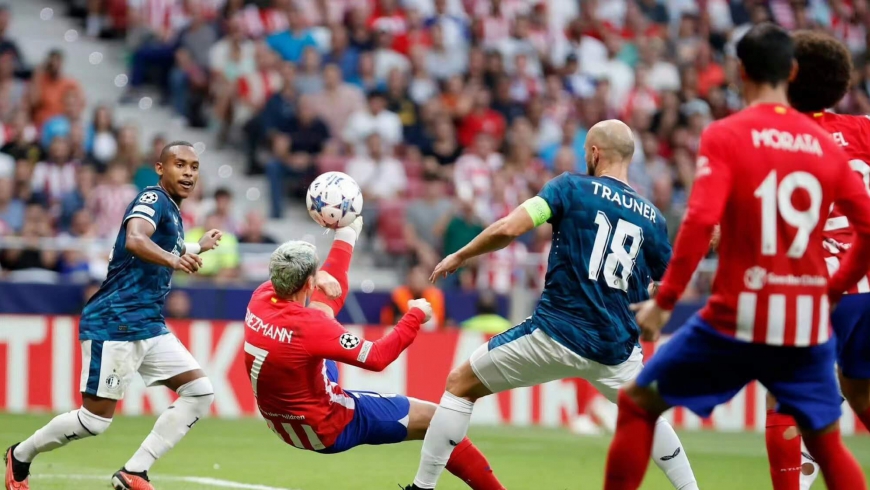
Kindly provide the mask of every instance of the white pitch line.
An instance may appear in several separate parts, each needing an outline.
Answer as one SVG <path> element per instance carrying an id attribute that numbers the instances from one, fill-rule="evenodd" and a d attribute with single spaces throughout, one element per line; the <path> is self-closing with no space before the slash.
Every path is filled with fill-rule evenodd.
<path id="1" fill-rule="evenodd" d="M 255 484 L 241 483 L 227 480 L 205 477 L 181 476 L 156 476 L 151 479 L 158 481 L 163 481 L 193 483 L 205 486 L 243 490 L 301 490 Z M 102 475 L 72 474 L 45 474 L 41 475 L 31 475 L 31 479 L 55 479 L 96 481 L 108 480 L 108 476 Z"/>

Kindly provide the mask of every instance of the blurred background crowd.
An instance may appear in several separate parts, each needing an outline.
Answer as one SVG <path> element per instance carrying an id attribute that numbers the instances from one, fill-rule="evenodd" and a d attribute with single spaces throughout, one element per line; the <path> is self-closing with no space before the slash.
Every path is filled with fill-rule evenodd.
<path id="1" fill-rule="evenodd" d="M 270 237 L 265 224 L 287 219 L 288 208 L 300 208 L 308 184 L 320 171 L 344 170 L 363 188 L 368 238 L 360 243 L 375 267 L 396 270 L 397 283 L 418 293 L 429 270 L 445 255 L 457 250 L 491 222 L 503 216 L 560 172 L 585 172 L 584 140 L 589 127 L 600 120 L 619 117 L 633 128 L 637 145 L 629 183 L 660 209 L 674 238 L 692 185 L 699 136 L 708 123 L 741 109 L 734 45 L 751 24 L 769 19 L 790 29 L 825 29 L 845 41 L 856 61 L 853 88 L 836 110 L 849 113 L 870 113 L 870 66 L 866 54 L 870 9 L 866 0 L 70 0 L 53 5 L 81 22 L 80 35 L 124 48 L 128 65 L 120 100 L 87 101 L 82 85 L 65 71 L 69 62 L 60 44 L 42 59 L 27 59 L 7 27 L 16 20 L 9 5 L 0 7 L 0 266 L 2 273 L 99 280 L 105 274 L 107 253 L 128 203 L 142 187 L 156 183 L 152 162 L 171 134 L 158 133 L 145 140 L 138 125 L 115 117 L 118 104 L 141 104 L 145 95 L 172 110 L 177 123 L 213 133 L 216 150 L 234 151 L 241 171 L 263 182 L 262 204 L 242 213 L 232 190 L 214 185 L 183 204 L 188 242 L 210 227 L 228 231 L 224 251 L 208 259 L 202 277 L 227 282 L 251 280 L 241 256 L 246 244 L 271 244 L 293 236 Z M 438 287 L 507 293 L 516 287 L 540 288 L 549 245 L 548 227 L 542 227 L 508 248 L 481 260 Z M 702 272 L 688 296 L 703 294 L 711 274 Z"/>

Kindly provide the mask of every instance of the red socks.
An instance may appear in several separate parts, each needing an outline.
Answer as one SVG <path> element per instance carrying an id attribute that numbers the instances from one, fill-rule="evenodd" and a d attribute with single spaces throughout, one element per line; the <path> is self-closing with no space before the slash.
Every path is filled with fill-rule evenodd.
<path id="1" fill-rule="evenodd" d="M 791 416 L 778 413 L 773 410 L 768 410 L 766 422 L 766 443 L 773 490 L 799 490 L 801 473 L 801 437 L 797 431 L 796 422 Z M 796 432 L 793 438 L 787 440 L 785 433 L 790 427 Z"/>
<path id="2" fill-rule="evenodd" d="M 810 453 L 819 465 L 826 484 L 829 490 L 867 490 L 867 484 L 861 468 L 853 456 L 843 444 L 839 429 L 828 433 L 814 436 L 805 436 L 804 441 Z"/>
<path id="3" fill-rule="evenodd" d="M 857 416 L 868 430 L 870 430 L 870 408 L 868 408 L 868 409 L 861 413 L 856 413 Z"/>
<path id="4" fill-rule="evenodd" d="M 656 421 L 658 417 L 653 417 L 635 403 L 622 389 L 618 398 L 618 414 L 616 431 L 608 453 L 604 490 L 635 490 L 639 488 L 643 480 L 651 455 Z"/>
<path id="5" fill-rule="evenodd" d="M 353 252 L 353 246 L 344 241 L 335 239 L 328 255 L 320 270 L 326 271 L 340 283 L 342 295 L 337 298 L 333 299 L 328 298 L 323 292 L 318 289 L 312 295 L 311 302 L 319 302 L 325 304 L 331 308 L 336 316 L 342 308 L 348 293 L 348 272 Z"/>
<path id="6" fill-rule="evenodd" d="M 447 471 L 459 478 L 474 490 L 504 490 L 504 488 L 495 476 L 485 456 L 472 443 L 468 438 L 464 438 L 454 449 L 446 465 Z"/>

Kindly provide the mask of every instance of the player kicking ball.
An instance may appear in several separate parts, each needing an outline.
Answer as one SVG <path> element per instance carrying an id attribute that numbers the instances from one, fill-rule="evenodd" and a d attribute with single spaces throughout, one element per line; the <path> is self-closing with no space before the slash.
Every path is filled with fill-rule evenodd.
<path id="1" fill-rule="evenodd" d="M 165 298 L 169 291 L 173 271 L 195 273 L 203 263 L 198 254 L 216 248 L 221 238 L 221 231 L 211 230 L 197 243 L 185 243 L 179 205 L 193 191 L 198 179 L 200 162 L 190 143 L 178 141 L 165 146 L 155 167 L 159 180 L 158 185 L 144 189 L 128 207 L 111 254 L 107 278 L 85 307 L 79 321 L 79 338 L 82 347 L 81 408 L 56 417 L 26 440 L 9 448 L 5 453 L 6 467 L 5 484 L 7 490 L 27 490 L 30 466 L 36 455 L 56 449 L 76 440 L 100 435 L 109 428 L 117 405 L 137 371 L 148 386 L 164 385 L 180 396 L 157 420 L 153 429 L 129 461 L 110 479 L 115 490 L 152 490 L 147 473 L 154 462 L 169 451 L 207 413 L 214 398 L 212 385 L 194 358 L 167 328 L 162 313 Z"/>
<path id="2" fill-rule="evenodd" d="M 598 123 L 589 130 L 585 146 L 589 176 L 566 173 L 547 183 L 537 197 L 531 198 L 504 218 L 491 225 L 466 246 L 443 260 L 434 270 L 431 280 L 455 271 L 472 258 L 506 247 L 515 239 L 547 221 L 554 227 L 544 291 L 531 318 L 494 338 L 476 350 L 468 360 L 449 374 L 441 401 L 424 440 L 419 468 L 410 490 L 433 489 L 455 450 L 453 444 L 465 437 L 475 402 L 480 398 L 519 387 L 527 387 L 565 378 L 584 378 L 615 403 L 619 387 L 636 377 L 642 367 L 642 353 L 638 341 L 639 331 L 628 305 L 649 297 L 648 286 L 662 277 L 671 255 L 665 220 L 657 208 L 627 185 L 628 169 L 635 147 L 631 129 L 620 121 L 611 120 Z M 676 489 L 697 490 L 697 483 L 684 450 L 672 427 L 663 419 L 657 419 L 654 460 Z"/>
<path id="3" fill-rule="evenodd" d="M 798 73 L 788 86 L 788 99 L 794 108 L 808 115 L 833 137 L 850 158 L 850 166 L 863 180 L 866 187 L 870 183 L 870 118 L 864 116 L 842 115 L 826 111 L 846 96 L 851 80 L 852 66 L 851 55 L 847 47 L 833 37 L 819 31 L 799 31 L 793 34 Z M 865 427 L 870 428 L 870 301 L 870 282 L 864 278 L 844 296 L 831 316 L 831 325 L 837 337 L 837 363 L 841 391 Z M 793 469 L 800 467 L 801 456 L 801 438 L 793 417 L 770 410 L 767 419 L 768 433 L 766 439 L 774 490 L 806 490 L 811 482 L 811 478 Z M 850 247 L 854 239 L 854 233 L 847 218 L 836 208 L 828 217 L 824 230 L 824 246 L 825 260 L 831 273 L 838 269 L 840 259 Z"/>
<path id="4" fill-rule="evenodd" d="M 829 490 L 859 490 L 867 488 L 862 470 L 842 441 L 837 422 L 842 412 L 835 374 L 836 349 L 829 324 L 830 305 L 864 276 L 870 265 L 870 198 L 863 183 L 851 169 L 848 157 L 823 128 L 788 105 L 787 84 L 797 74 L 794 43 L 789 33 L 772 23 L 754 25 L 736 45 L 747 109 L 710 125 L 701 137 L 697 173 L 672 259 L 656 298 L 636 305 L 638 322 L 646 339 L 655 340 L 706 251 L 705 243 L 717 223 L 721 226 L 719 270 L 708 303 L 655 354 L 638 378 L 620 393 L 617 429 L 609 453 L 604 490 L 636 490 L 643 481 L 657 417 L 672 406 L 685 406 L 703 418 L 737 394 L 748 383 L 756 379 L 776 397 L 780 411 L 795 418 L 811 455 L 817 460 Z M 821 243 L 825 219 L 833 203 L 847 217 L 855 232 L 852 250 L 845 254 L 840 270 L 829 279 Z"/>
<path id="5" fill-rule="evenodd" d="M 376 341 L 362 339 L 344 329 L 333 317 L 343 306 L 348 290 L 348 271 L 355 243 L 362 228 L 362 218 L 357 218 L 351 225 L 337 230 L 331 250 L 319 274 L 316 247 L 304 241 L 291 241 L 283 244 L 272 254 L 269 267 L 271 280 L 263 284 L 254 292 L 246 313 L 245 346 L 245 361 L 260 412 L 271 430 L 286 443 L 296 448 L 327 454 L 339 453 L 361 445 L 389 444 L 423 439 L 435 411 L 436 405 L 400 395 L 346 390 L 337 384 L 338 373 L 335 361 L 374 371 L 383 371 L 414 341 L 421 325 L 430 319 L 433 309 L 424 299 L 409 301 L 409 310 L 390 333 Z M 485 457 L 467 438 L 456 438 L 456 451 L 447 465 L 449 470 L 474 490 L 503 490 Z M 318 281 L 325 283 L 323 276 L 337 280 L 337 287 L 323 287 L 329 292 L 335 292 L 333 299 L 317 288 Z"/>

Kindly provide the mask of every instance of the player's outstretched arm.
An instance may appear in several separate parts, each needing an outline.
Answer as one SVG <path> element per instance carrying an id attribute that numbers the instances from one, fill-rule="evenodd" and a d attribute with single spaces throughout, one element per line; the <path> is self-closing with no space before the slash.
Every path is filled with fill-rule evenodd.
<path id="1" fill-rule="evenodd" d="M 518 237 L 533 229 L 539 224 L 534 221 L 531 212 L 525 203 L 515 209 L 507 216 L 497 221 L 489 226 L 462 249 L 447 257 L 437 265 L 430 278 L 433 282 L 440 277 L 444 277 L 462 267 L 466 261 L 481 255 L 493 252 L 507 247 Z M 537 199 L 544 200 L 539 198 L 533 198 L 528 201 Z"/>
<path id="2" fill-rule="evenodd" d="M 206 252 L 215 249 L 220 245 L 220 241 L 222 237 L 222 232 L 216 229 L 212 229 L 205 233 L 197 243 L 185 243 L 185 253 L 198 254 Z"/>
<path id="3" fill-rule="evenodd" d="M 323 324 L 316 327 L 318 334 L 316 338 L 306 340 L 305 348 L 311 355 L 348 364 L 368 370 L 379 372 L 391 364 L 415 339 L 421 325 L 430 319 L 432 314 L 431 306 L 424 300 L 414 300 L 409 303 L 409 310 L 390 333 L 375 342 L 361 339 L 349 332 L 334 319 L 324 317 Z"/>
<path id="4" fill-rule="evenodd" d="M 143 261 L 191 273 L 196 272 L 202 264 L 201 258 L 194 254 L 186 254 L 180 257 L 167 252 L 150 239 L 155 231 L 154 225 L 142 218 L 133 217 L 128 220 L 126 230 L 126 250 L 133 255 Z"/>

